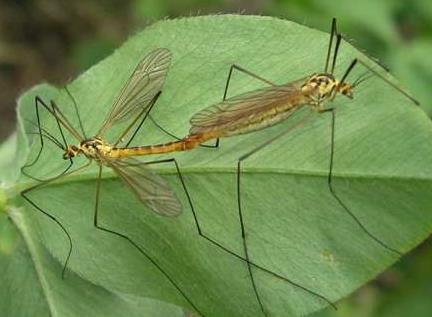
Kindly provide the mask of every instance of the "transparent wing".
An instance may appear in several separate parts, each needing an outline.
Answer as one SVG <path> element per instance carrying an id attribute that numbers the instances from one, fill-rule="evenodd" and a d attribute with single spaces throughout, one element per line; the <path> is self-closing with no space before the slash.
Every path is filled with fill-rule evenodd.
<path id="1" fill-rule="evenodd" d="M 296 99 L 295 97 L 301 95 L 301 86 L 306 79 L 302 79 L 285 85 L 267 87 L 249 92 L 227 99 L 224 101 L 204 109 L 193 115 L 190 121 L 191 125 L 190 134 L 199 134 L 221 129 L 235 129 L 236 126 L 241 126 L 257 118 L 261 117 L 263 113 L 268 111 L 272 108 L 276 108 L 278 105 L 287 104 Z"/>
<path id="2" fill-rule="evenodd" d="M 130 187 L 140 201 L 160 215 L 173 217 L 178 215 L 181 213 L 182 207 L 180 202 L 163 178 L 154 173 L 147 168 L 147 164 L 132 158 L 128 158 L 112 160 L 106 158 L 102 158 L 104 164 L 112 168 L 120 178 L 124 181 L 126 185 Z"/>
<path id="3" fill-rule="evenodd" d="M 112 125 L 129 119 L 138 115 L 139 112 L 145 111 L 149 106 L 151 101 L 162 88 L 171 60 L 171 53 L 168 49 L 162 48 L 158 48 L 153 51 L 143 58 L 119 93 L 114 102 L 110 111 L 97 134 L 98 136 L 102 136 Z"/>

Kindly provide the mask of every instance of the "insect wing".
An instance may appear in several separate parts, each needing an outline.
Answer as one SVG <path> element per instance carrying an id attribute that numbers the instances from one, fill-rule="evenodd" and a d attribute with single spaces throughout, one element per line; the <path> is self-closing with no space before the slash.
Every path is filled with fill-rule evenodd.
<path id="1" fill-rule="evenodd" d="M 163 178 L 154 173 L 147 168 L 147 164 L 132 158 L 126 158 L 122 159 L 110 160 L 105 159 L 104 163 L 112 168 L 120 177 L 132 190 L 140 201 L 157 213 L 164 216 L 168 216 L 172 217 L 180 214 L 182 207 L 180 202 Z"/>
<path id="2" fill-rule="evenodd" d="M 304 82 L 304 78 L 286 85 L 272 86 L 245 93 L 228 99 L 222 102 L 209 107 L 200 111 L 193 116 L 190 121 L 191 125 L 190 134 L 198 134 L 223 129 L 235 129 L 235 127 L 243 125 L 257 117 L 260 117 L 263 113 L 280 104 L 289 103 L 290 98 L 301 93 L 300 87 Z"/>
<path id="3" fill-rule="evenodd" d="M 134 71 L 116 98 L 110 111 L 103 123 L 97 135 L 101 136 L 114 124 L 127 120 L 136 116 L 139 112 L 143 112 L 150 106 L 151 101 L 162 88 L 171 60 L 171 53 L 168 49 L 160 48 L 153 51 L 143 58 Z"/>

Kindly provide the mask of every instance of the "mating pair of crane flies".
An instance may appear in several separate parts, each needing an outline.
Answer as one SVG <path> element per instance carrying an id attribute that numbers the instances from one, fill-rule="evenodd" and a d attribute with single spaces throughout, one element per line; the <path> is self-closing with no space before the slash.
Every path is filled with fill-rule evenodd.
<path id="1" fill-rule="evenodd" d="M 277 85 L 237 65 L 231 65 L 222 101 L 195 114 L 190 120 L 191 126 L 189 136 L 169 143 L 134 147 L 129 146 L 149 114 L 160 95 L 172 54 L 166 49 L 156 49 L 145 57 L 139 64 L 120 92 L 96 135 L 90 139 L 85 134 L 76 103 L 70 93 L 79 122 L 80 132 L 74 128 L 53 100 L 48 105 L 39 97 L 35 98 L 38 133 L 40 140 L 40 149 L 34 160 L 22 168 L 24 174 L 41 182 L 23 191 L 22 196 L 40 212 L 55 222 L 65 233 L 69 242 L 69 249 L 63 269 L 63 276 L 72 252 L 72 239 L 60 221 L 37 205 L 34 201 L 29 198 L 28 193 L 60 178 L 84 170 L 95 160 L 99 167 L 96 185 L 96 197 L 94 213 L 94 227 L 125 239 L 158 268 L 195 310 L 200 311 L 188 296 L 160 265 L 142 248 L 126 235 L 101 226 L 98 222 L 100 191 L 102 171 L 104 166 L 111 168 L 134 193 L 138 199 L 156 213 L 166 216 L 175 216 L 180 214 L 182 207 L 176 196 L 162 178 L 149 170 L 147 166 L 151 164 L 173 163 L 193 214 L 195 224 L 199 235 L 226 252 L 242 260 L 247 264 L 248 272 L 256 299 L 264 315 L 267 314 L 254 278 L 252 267 L 262 270 L 289 283 L 334 306 L 331 301 L 324 296 L 301 285 L 293 280 L 255 263 L 250 259 L 246 235 L 246 227 L 241 196 L 241 166 L 245 160 L 304 122 L 288 128 L 240 157 L 237 163 L 237 191 L 238 211 L 244 256 L 239 255 L 203 233 L 190 196 L 175 158 L 146 162 L 142 162 L 132 157 L 138 156 L 190 150 L 210 140 L 216 140 L 216 148 L 219 144 L 219 138 L 253 132 L 276 124 L 285 120 L 302 107 L 309 106 L 315 113 L 331 113 L 330 156 L 328 178 L 328 187 L 331 194 L 339 204 L 367 235 L 386 249 L 399 255 L 399 251 L 389 246 L 369 231 L 366 227 L 349 209 L 335 192 L 332 182 L 334 151 L 335 109 L 323 107 L 327 102 L 331 102 L 339 94 L 353 99 L 353 89 L 372 75 L 376 75 L 417 104 L 415 99 L 360 60 L 354 59 L 349 65 L 339 81 L 334 76 L 338 52 L 343 37 L 337 31 L 335 18 L 333 18 L 324 71 L 281 85 Z M 36 164 L 41 154 L 44 144 L 44 137 L 63 150 L 63 158 L 70 162 L 62 173 L 54 177 L 43 180 L 28 174 L 26 169 Z M 227 97 L 231 76 L 234 70 L 240 71 L 265 83 L 267 87 L 229 98 Z M 58 140 L 41 126 L 39 111 L 40 106 L 55 118 L 62 140 Z M 130 121 L 129 125 L 113 143 L 106 142 L 104 136 L 111 127 L 119 123 Z M 350 84 L 345 81 L 357 63 L 363 65 L 367 71 Z M 73 158 L 82 154 L 88 159 L 88 163 L 72 171 Z M 75 145 L 69 144 L 66 140 L 63 129 L 67 130 L 79 143 Z M 133 130 L 134 131 L 124 146 L 120 146 L 127 135 Z"/>

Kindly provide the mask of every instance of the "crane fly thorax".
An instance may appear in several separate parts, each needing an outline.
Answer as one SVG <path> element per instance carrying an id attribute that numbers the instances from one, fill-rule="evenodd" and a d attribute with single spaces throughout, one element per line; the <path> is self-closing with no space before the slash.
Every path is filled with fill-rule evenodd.
<path id="1" fill-rule="evenodd" d="M 326 73 L 322 73 L 320 74 L 314 74 L 308 78 L 301 88 L 303 92 L 307 94 L 313 101 L 317 102 L 321 102 L 330 99 L 334 98 L 337 93 L 340 93 L 350 98 L 353 98 L 352 89 L 353 87 L 349 84 L 344 82 L 342 83 L 335 79 L 333 75 Z"/>
<path id="2" fill-rule="evenodd" d="M 327 74 L 323 73 L 324 74 L 314 74 L 308 78 L 302 87 L 302 91 L 309 95 L 313 100 L 321 101 L 331 97 L 334 92 L 337 85 L 337 81 L 335 79 L 331 74 Z"/>
<path id="3" fill-rule="evenodd" d="M 111 151 L 112 147 L 111 145 L 104 141 L 100 138 L 96 137 L 90 139 L 82 141 L 80 145 L 81 150 L 84 155 L 89 158 L 96 159 L 101 156 L 105 156 Z"/>
<path id="4" fill-rule="evenodd" d="M 107 156 L 112 149 L 112 146 L 104 141 L 98 137 L 93 137 L 95 138 L 88 139 L 81 142 L 78 146 L 72 145 L 68 145 L 63 156 L 64 159 L 68 159 L 76 156 L 82 153 L 88 158 L 93 159 L 97 159 L 101 156 Z"/>

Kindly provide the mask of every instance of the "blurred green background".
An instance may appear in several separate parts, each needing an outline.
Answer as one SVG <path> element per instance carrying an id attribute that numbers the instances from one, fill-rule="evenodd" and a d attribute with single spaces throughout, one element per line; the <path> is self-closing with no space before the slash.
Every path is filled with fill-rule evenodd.
<path id="1" fill-rule="evenodd" d="M 309 26 L 328 31 L 331 18 L 337 16 L 340 30 L 355 45 L 388 67 L 393 75 L 420 100 L 425 111 L 432 115 L 432 34 L 432 0 L 413 0 L 409 1 L 393 0 L 346 1 L 334 0 L 182 0 L 132 0 L 76 1 L 19 0 L 0 2 L 0 140 L 4 140 L 15 128 L 15 102 L 20 93 L 35 84 L 46 81 L 60 86 L 109 54 L 133 33 L 161 18 L 219 13 L 261 14 L 286 18 Z M 430 239 L 376 279 L 339 304 L 339 311 L 318 312 L 314 317 L 333 316 L 404 316 L 425 317 L 432 316 L 432 245 Z"/>

